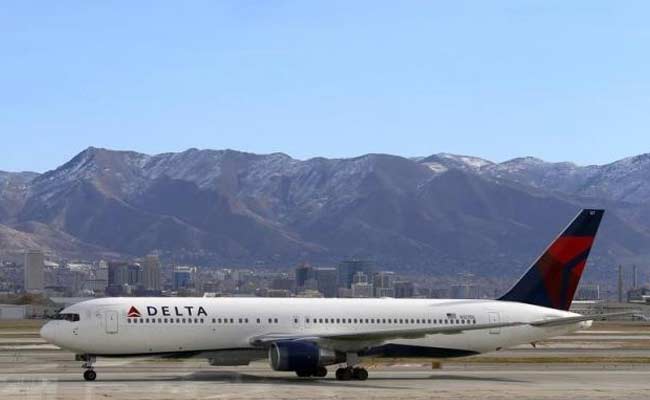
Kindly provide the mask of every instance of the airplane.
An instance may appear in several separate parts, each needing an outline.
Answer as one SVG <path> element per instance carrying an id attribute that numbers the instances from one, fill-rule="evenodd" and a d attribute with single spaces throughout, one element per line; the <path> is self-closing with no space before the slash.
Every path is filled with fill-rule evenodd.
<path id="1" fill-rule="evenodd" d="M 96 380 L 94 365 L 97 357 L 124 357 L 147 356 L 182 358 L 187 357 L 205 358 L 214 366 L 248 365 L 251 361 L 268 359 L 272 370 L 293 372 L 299 377 L 323 378 L 328 374 L 327 366 L 339 365 L 335 373 L 336 380 L 366 380 L 369 372 L 359 364 L 366 357 L 410 357 L 440 358 L 469 356 L 535 342 L 590 327 L 591 321 L 625 313 L 585 316 L 568 311 L 604 213 L 602 209 L 583 209 L 509 290 L 497 300 L 453 299 L 334 298 L 207 298 L 145 297 L 99 298 L 77 303 L 62 310 L 56 318 L 43 326 L 40 335 L 48 342 L 75 353 L 78 361 L 84 361 L 84 380 Z"/>

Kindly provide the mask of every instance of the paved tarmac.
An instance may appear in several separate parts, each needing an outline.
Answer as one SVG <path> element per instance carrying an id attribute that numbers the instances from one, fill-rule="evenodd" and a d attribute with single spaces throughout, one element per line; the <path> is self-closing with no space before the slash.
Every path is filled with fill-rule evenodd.
<path id="1" fill-rule="evenodd" d="M 628 328 L 621 332 L 606 333 L 615 336 L 616 348 L 612 348 L 599 337 L 603 334 L 595 331 L 591 340 L 585 339 L 583 333 L 556 341 L 541 343 L 537 349 L 523 347 L 483 356 L 444 362 L 441 369 L 432 369 L 430 364 L 417 360 L 394 360 L 391 365 L 369 363 L 369 380 L 340 382 L 333 379 L 334 367 L 325 379 L 301 379 L 290 373 L 273 372 L 264 361 L 244 367 L 211 367 L 204 360 L 100 359 L 96 365 L 98 376 L 96 382 L 84 382 L 80 362 L 75 362 L 72 354 L 31 339 L 28 347 L 13 346 L 15 335 L 0 335 L 0 399 L 248 399 L 410 399 L 590 399 L 650 399 L 650 347 L 640 348 L 636 340 L 622 337 L 637 334 L 648 334 L 648 326 L 637 330 Z"/>
<path id="2" fill-rule="evenodd" d="M 22 371 L 14 373 L 3 371 L 0 376 L 0 399 L 268 399 L 304 399 L 308 398 L 341 399 L 359 398 L 364 399 L 493 399 L 513 398 L 522 399 L 650 399 L 650 369 L 646 366 L 610 366 L 606 368 L 584 368 L 573 366 L 528 366 L 523 369 L 521 365 L 452 367 L 434 371 L 421 367 L 371 368 L 369 380 L 340 382 L 330 378 L 313 380 L 298 378 L 288 373 L 277 373 L 261 366 L 230 368 L 201 368 L 190 370 L 184 366 L 153 366 L 149 369 L 124 365 L 112 367 L 97 367 L 98 379 L 94 382 L 83 382 L 80 368 L 76 371 L 57 372 L 56 368 L 36 366 L 29 372 Z"/>

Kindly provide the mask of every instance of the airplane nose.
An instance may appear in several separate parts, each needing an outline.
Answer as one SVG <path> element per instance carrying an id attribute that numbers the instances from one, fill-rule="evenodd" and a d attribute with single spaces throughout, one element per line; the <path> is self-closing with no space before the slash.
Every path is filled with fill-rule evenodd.
<path id="1" fill-rule="evenodd" d="M 54 344 L 56 337 L 56 328 L 52 321 L 48 322 L 41 328 L 40 332 L 40 336 L 48 342 Z"/>

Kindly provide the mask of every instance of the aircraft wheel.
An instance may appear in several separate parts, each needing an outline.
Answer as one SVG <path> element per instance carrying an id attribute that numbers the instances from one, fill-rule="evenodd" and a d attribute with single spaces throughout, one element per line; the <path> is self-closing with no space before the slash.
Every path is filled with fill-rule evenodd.
<path id="1" fill-rule="evenodd" d="M 88 370 L 86 370 L 83 374 L 84 379 L 87 381 L 94 381 L 96 378 L 96 373 L 94 370 L 90 369 Z"/>
<path id="2" fill-rule="evenodd" d="M 298 377 L 310 377 L 312 374 L 312 372 L 307 370 L 296 370 L 295 372 Z"/>
<path id="3" fill-rule="evenodd" d="M 316 377 L 322 378 L 326 376 L 328 372 L 326 368 L 322 366 L 321 366 L 317 368 L 313 375 Z"/>
<path id="4" fill-rule="evenodd" d="M 339 380 L 344 381 L 351 380 L 353 376 L 352 372 L 352 368 L 338 368 L 336 372 L 336 379 Z"/>
<path id="5" fill-rule="evenodd" d="M 366 369 L 358 367 L 359 368 L 354 368 L 352 373 L 354 379 L 362 381 L 366 380 L 368 377 L 368 373 Z"/>

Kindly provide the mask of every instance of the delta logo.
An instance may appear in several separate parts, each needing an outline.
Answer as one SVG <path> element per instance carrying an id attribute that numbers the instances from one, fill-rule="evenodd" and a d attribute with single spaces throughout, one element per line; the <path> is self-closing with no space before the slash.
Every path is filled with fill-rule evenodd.
<path id="1" fill-rule="evenodd" d="M 146 306 L 147 316 L 152 317 L 160 315 L 165 316 L 189 317 L 198 316 L 207 316 L 206 310 L 201 306 L 196 307 L 192 306 Z M 132 318 L 141 318 L 142 314 L 135 306 L 131 306 L 128 311 L 127 317 Z"/>
<path id="2" fill-rule="evenodd" d="M 128 317 L 138 318 L 141 317 L 141 313 L 140 312 L 136 307 L 132 306 L 131 306 L 127 314 L 127 318 Z"/>

